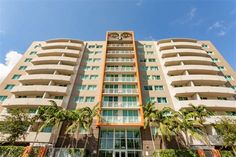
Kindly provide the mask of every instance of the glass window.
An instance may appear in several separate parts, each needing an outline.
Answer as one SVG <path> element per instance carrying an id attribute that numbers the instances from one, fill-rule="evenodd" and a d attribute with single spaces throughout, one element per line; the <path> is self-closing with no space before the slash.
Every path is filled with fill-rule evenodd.
<path id="1" fill-rule="evenodd" d="M 81 68 L 86 71 L 91 69 L 91 67 L 89 66 L 85 66 Z"/>
<path id="2" fill-rule="evenodd" d="M 152 48 L 152 45 L 145 45 L 145 48 Z"/>
<path id="3" fill-rule="evenodd" d="M 95 85 L 88 85 L 88 90 L 94 91 L 94 89 L 95 91 L 97 86 Z"/>
<path id="4" fill-rule="evenodd" d="M 63 96 L 55 96 L 55 100 L 56 99 L 62 100 L 63 98 Z"/>
<path id="5" fill-rule="evenodd" d="M 77 88 L 78 91 L 81 91 L 86 90 L 86 85 L 78 85 Z"/>
<path id="6" fill-rule="evenodd" d="M 201 100 L 207 100 L 209 98 L 205 97 L 200 97 Z"/>
<path id="7" fill-rule="evenodd" d="M 16 74 L 11 78 L 14 80 L 18 80 L 19 79 L 21 75 L 17 74 Z"/>
<path id="8" fill-rule="evenodd" d="M 152 51 L 146 51 L 146 54 L 149 55 L 153 55 L 155 53 Z"/>
<path id="9" fill-rule="evenodd" d="M 96 48 L 102 48 L 104 46 L 100 45 L 97 45 Z"/>
<path id="10" fill-rule="evenodd" d="M 0 96 L 0 102 L 2 102 L 7 99 L 7 96 Z"/>
<path id="11" fill-rule="evenodd" d="M 217 97 L 218 100 L 227 100 L 227 98 L 225 97 Z"/>
<path id="12" fill-rule="evenodd" d="M 202 44 L 203 49 L 204 48 L 208 48 L 208 45 L 204 44 Z"/>
<path id="13" fill-rule="evenodd" d="M 146 98 L 145 102 L 147 103 L 150 102 L 156 102 L 156 101 L 155 97 L 150 97 Z"/>
<path id="14" fill-rule="evenodd" d="M 101 51 L 95 51 L 95 55 L 100 54 L 103 52 Z"/>
<path id="15" fill-rule="evenodd" d="M 83 80 L 88 80 L 89 76 L 90 75 L 80 75 L 80 79 Z"/>
<path id="16" fill-rule="evenodd" d="M 46 133 L 52 132 L 52 128 L 54 127 L 51 126 L 47 126 L 43 128 L 41 132 L 48 132 Z"/>
<path id="17" fill-rule="evenodd" d="M 218 66 L 218 68 L 221 72 L 222 71 L 225 69 L 224 66 Z"/>
<path id="18" fill-rule="evenodd" d="M 6 90 L 10 90 L 16 85 L 9 84 L 5 86 L 7 87 L 3 88 Z"/>
<path id="19" fill-rule="evenodd" d="M 141 66 L 141 68 L 139 68 L 143 71 L 149 70 L 148 69 L 148 67 L 146 66 Z"/>
<path id="20" fill-rule="evenodd" d="M 147 59 L 140 59 L 140 62 L 147 62 Z"/>
<path id="21" fill-rule="evenodd" d="M 160 75 L 152 75 L 152 80 L 160 80 Z"/>
<path id="22" fill-rule="evenodd" d="M 228 75 L 224 76 L 226 80 L 233 80 L 232 76 Z"/>
<path id="23" fill-rule="evenodd" d="M 84 102 L 84 97 L 80 96 L 76 96 L 78 97 L 75 97 L 75 102 L 79 103 L 80 102 Z"/>
<path id="24" fill-rule="evenodd" d="M 98 62 L 102 60 L 99 58 L 95 58 L 94 57 L 93 62 Z"/>
<path id="25" fill-rule="evenodd" d="M 179 101 L 189 100 L 188 99 L 188 97 L 178 97 Z"/>
<path id="26" fill-rule="evenodd" d="M 157 71 L 158 69 L 158 67 L 156 66 L 150 66 L 150 70 L 153 71 Z"/>
<path id="27" fill-rule="evenodd" d="M 95 48 L 95 45 L 89 45 L 88 48 Z"/>
<path id="28" fill-rule="evenodd" d="M 26 66 L 21 66 L 20 65 L 19 70 L 24 70 L 28 67 Z"/>
<path id="29" fill-rule="evenodd" d="M 160 103 L 167 103 L 167 101 L 166 97 L 157 97 L 157 102 Z"/>
<path id="30" fill-rule="evenodd" d="M 92 66 L 92 70 L 99 70 L 99 66 Z"/>
<path id="31" fill-rule="evenodd" d="M 32 51 L 31 50 L 30 55 L 34 55 L 37 54 L 37 51 Z"/>
<path id="32" fill-rule="evenodd" d="M 89 62 L 93 62 L 93 59 L 92 58 L 88 58 L 84 61 Z"/>
<path id="33" fill-rule="evenodd" d="M 98 75 L 91 75 L 90 78 L 90 80 L 94 80 L 98 79 Z"/>
<path id="34" fill-rule="evenodd" d="M 144 90 L 153 90 L 153 87 L 151 86 L 144 86 Z"/>
<path id="35" fill-rule="evenodd" d="M 236 86 L 232 86 L 232 90 L 233 88 L 236 92 Z"/>
<path id="36" fill-rule="evenodd" d="M 24 62 L 31 62 L 32 58 L 26 58 Z"/>
<path id="37" fill-rule="evenodd" d="M 212 62 L 218 62 L 218 58 L 212 58 Z"/>
<path id="38" fill-rule="evenodd" d="M 154 86 L 154 90 L 163 90 L 163 88 L 164 90 L 163 85 L 156 85 L 158 86 Z"/>
<path id="39" fill-rule="evenodd" d="M 157 61 L 153 58 L 149 58 L 148 61 L 151 62 L 155 62 Z"/>
<path id="40" fill-rule="evenodd" d="M 94 102 L 95 101 L 95 97 L 86 97 L 85 100 L 85 102 Z"/>
<path id="41" fill-rule="evenodd" d="M 214 53 L 211 51 L 207 51 L 208 56 L 209 55 L 212 55 Z"/>
<path id="42" fill-rule="evenodd" d="M 136 46 L 139 48 L 143 48 L 145 46 L 141 45 Z"/>

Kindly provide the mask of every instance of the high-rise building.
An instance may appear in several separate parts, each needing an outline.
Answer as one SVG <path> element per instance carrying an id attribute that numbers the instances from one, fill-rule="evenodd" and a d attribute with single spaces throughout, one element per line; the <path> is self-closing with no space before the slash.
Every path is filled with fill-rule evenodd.
<path id="1" fill-rule="evenodd" d="M 176 110 L 183 108 L 190 108 L 189 104 L 200 105 L 205 105 L 209 110 L 213 111 L 217 114 L 208 119 L 209 123 L 214 121 L 223 116 L 236 115 L 236 73 L 210 41 L 201 41 L 193 39 L 179 38 L 173 38 L 156 41 L 136 41 L 132 31 L 107 31 L 105 41 L 85 41 L 74 39 L 53 39 L 45 41 L 34 41 L 0 86 L 0 93 L 1 115 L 7 114 L 7 109 L 13 107 L 28 108 L 31 115 L 37 112 L 37 107 L 41 105 L 49 105 L 48 100 L 54 100 L 58 106 L 69 110 L 76 109 L 87 106 L 92 107 L 98 103 L 101 110 L 101 121 L 94 120 L 92 128 L 92 134 L 88 135 L 88 139 L 84 140 L 85 134 L 82 130 L 78 137 L 79 139 L 78 146 L 83 148 L 86 142 L 86 147 L 92 154 L 99 154 L 100 157 L 112 157 L 150 156 L 153 150 L 153 145 L 151 139 L 151 133 L 149 129 L 143 129 L 144 122 L 142 105 L 149 101 L 155 102 L 158 109 L 165 107 L 170 107 Z M 68 140 L 63 141 L 65 128 L 63 126 L 59 128 L 52 128 L 48 127 L 42 130 L 37 136 L 36 143 L 41 145 L 56 144 L 56 146 L 69 145 L 70 141 Z M 24 141 L 28 143 L 33 143 L 37 130 L 41 124 L 39 122 L 34 125 L 29 127 L 27 136 Z M 205 124 L 210 138 L 212 147 L 222 144 L 215 137 L 217 136 L 214 129 L 211 125 Z M 203 143 L 196 141 L 192 141 L 192 145 L 205 147 Z M 154 143 L 159 147 L 157 142 Z"/>

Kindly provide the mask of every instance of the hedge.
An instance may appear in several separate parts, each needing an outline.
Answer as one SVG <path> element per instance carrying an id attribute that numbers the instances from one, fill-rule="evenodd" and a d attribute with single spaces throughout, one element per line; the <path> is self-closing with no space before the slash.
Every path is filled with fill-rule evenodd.
<path id="1" fill-rule="evenodd" d="M 234 155 L 232 151 L 222 150 L 219 152 L 221 153 L 221 157 L 234 157 Z"/>
<path id="2" fill-rule="evenodd" d="M 8 156 L 13 157 L 20 157 L 24 151 L 24 148 L 26 147 L 20 146 L 0 146 L 0 156 L 4 156 L 4 157 Z"/>
<path id="3" fill-rule="evenodd" d="M 181 150 L 175 149 L 177 150 L 173 149 L 162 149 L 164 150 L 159 150 L 159 152 L 160 157 L 198 157 L 197 153 L 195 152 L 197 151 L 191 150 Z M 157 153 L 158 153 L 156 150 L 153 155 L 153 157 L 158 157 Z"/>

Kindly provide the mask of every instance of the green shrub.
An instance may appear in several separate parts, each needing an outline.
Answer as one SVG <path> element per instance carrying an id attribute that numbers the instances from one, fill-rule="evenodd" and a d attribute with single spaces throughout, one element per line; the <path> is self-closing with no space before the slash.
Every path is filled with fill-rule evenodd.
<path id="1" fill-rule="evenodd" d="M 222 150 L 219 152 L 221 153 L 221 157 L 234 157 L 234 155 L 232 151 Z"/>
<path id="2" fill-rule="evenodd" d="M 157 152 L 159 151 L 160 157 L 198 157 L 195 151 L 193 150 L 182 150 L 168 149 L 165 149 L 156 151 L 153 153 L 153 157 L 158 157 Z"/>
<path id="3" fill-rule="evenodd" d="M 17 157 L 21 156 L 24 150 L 24 147 L 22 146 L 0 146 L 0 155 L 13 157 Z"/>

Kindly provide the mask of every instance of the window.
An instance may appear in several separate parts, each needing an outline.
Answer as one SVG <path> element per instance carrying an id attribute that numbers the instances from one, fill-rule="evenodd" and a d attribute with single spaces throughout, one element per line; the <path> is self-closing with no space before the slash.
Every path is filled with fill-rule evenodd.
<path id="1" fill-rule="evenodd" d="M 98 62 L 102 60 L 99 58 L 95 58 L 94 57 L 93 62 Z"/>
<path id="2" fill-rule="evenodd" d="M 154 86 L 154 90 L 163 90 L 164 89 L 162 85 L 156 85 L 158 86 Z"/>
<path id="3" fill-rule="evenodd" d="M 95 51 L 95 55 L 100 54 L 103 52 L 101 51 Z"/>
<path id="4" fill-rule="evenodd" d="M 94 102 L 95 101 L 95 97 L 86 97 L 85 100 L 85 102 Z"/>
<path id="5" fill-rule="evenodd" d="M 202 44 L 203 49 L 204 48 L 208 48 L 208 45 L 204 44 Z"/>
<path id="6" fill-rule="evenodd" d="M 63 96 L 55 96 L 55 100 L 56 99 L 62 100 L 63 98 Z"/>
<path id="7" fill-rule="evenodd" d="M 28 67 L 26 66 L 21 66 L 20 65 L 19 70 L 24 70 Z"/>
<path id="8" fill-rule="evenodd" d="M 227 98 L 225 97 L 217 97 L 218 100 L 227 100 Z"/>
<path id="9" fill-rule="evenodd" d="M 154 80 L 160 80 L 160 75 L 152 75 L 151 79 Z"/>
<path id="10" fill-rule="evenodd" d="M 42 98 L 44 96 L 36 96 L 36 98 Z"/>
<path id="11" fill-rule="evenodd" d="M 21 75 L 16 74 L 11 78 L 14 80 L 18 80 L 19 79 Z"/>
<path id="12" fill-rule="evenodd" d="M 157 97 L 157 102 L 160 103 L 167 103 L 167 101 L 166 97 Z"/>
<path id="13" fill-rule="evenodd" d="M 141 66 L 141 68 L 139 68 L 143 71 L 149 70 L 148 69 L 148 67 L 146 66 Z"/>
<path id="14" fill-rule="evenodd" d="M 7 100 L 7 96 L 0 96 L 0 102 L 3 102 L 6 98 Z"/>
<path id="15" fill-rule="evenodd" d="M 233 80 L 232 76 L 228 75 L 224 76 L 226 80 Z"/>
<path id="16" fill-rule="evenodd" d="M 189 100 L 188 99 L 188 97 L 178 97 L 179 101 Z"/>
<path id="17" fill-rule="evenodd" d="M 145 46 L 141 45 L 136 46 L 139 48 L 143 48 Z"/>
<path id="18" fill-rule="evenodd" d="M 84 61 L 89 62 L 93 62 L 93 59 L 92 58 L 88 58 Z"/>
<path id="19" fill-rule="evenodd" d="M 208 56 L 209 55 L 212 55 L 214 53 L 211 51 L 207 51 Z"/>
<path id="20" fill-rule="evenodd" d="M 90 70 L 91 67 L 89 66 L 85 66 L 81 68 L 86 71 L 89 70 Z"/>
<path id="21" fill-rule="evenodd" d="M 152 58 L 150 58 L 149 57 L 148 62 L 155 62 L 156 60 Z"/>
<path id="22" fill-rule="evenodd" d="M 37 51 L 32 51 L 31 50 L 30 55 L 34 55 L 37 54 Z"/>
<path id="23" fill-rule="evenodd" d="M 236 86 L 232 86 L 232 90 L 233 88 L 236 92 Z"/>
<path id="24" fill-rule="evenodd" d="M 88 90 L 92 91 L 96 90 L 96 87 L 98 86 L 94 85 L 88 85 Z"/>
<path id="25" fill-rule="evenodd" d="M 218 58 L 212 58 L 212 62 L 218 62 Z"/>
<path id="26" fill-rule="evenodd" d="M 51 126 L 47 126 L 43 128 L 41 132 L 48 132 L 46 133 L 52 132 L 52 128 L 54 127 Z"/>
<path id="27" fill-rule="evenodd" d="M 155 97 L 150 97 L 146 98 L 145 102 L 146 100 L 146 103 L 151 102 L 156 102 L 156 101 Z"/>
<path id="28" fill-rule="evenodd" d="M 86 85 L 79 85 L 78 87 L 77 85 L 77 90 L 80 91 L 86 90 Z"/>
<path id="29" fill-rule="evenodd" d="M 91 55 L 89 54 L 93 54 L 93 51 L 86 51 L 86 54 Z"/>
<path id="30" fill-rule="evenodd" d="M 18 96 L 18 98 L 27 98 L 27 96 Z"/>
<path id="31" fill-rule="evenodd" d="M 153 55 L 155 53 L 152 51 L 147 51 L 146 54 L 149 55 Z"/>
<path id="32" fill-rule="evenodd" d="M 75 97 L 75 102 L 79 103 L 80 102 L 84 102 L 84 97 L 78 96 L 80 97 Z"/>
<path id="33" fill-rule="evenodd" d="M 80 75 L 80 79 L 83 80 L 88 80 L 89 76 L 90 75 Z"/>
<path id="34" fill-rule="evenodd" d="M 225 69 L 224 66 L 218 66 L 218 68 L 221 72 L 222 71 Z"/>
<path id="35" fill-rule="evenodd" d="M 7 90 L 11 90 L 15 85 L 9 84 L 3 89 Z"/>
<path id="36" fill-rule="evenodd" d="M 151 86 L 144 86 L 144 90 L 153 90 L 153 87 Z"/>
<path id="37" fill-rule="evenodd" d="M 90 78 L 90 80 L 94 80 L 98 79 L 98 75 L 91 75 Z"/>
<path id="38" fill-rule="evenodd" d="M 102 48 L 104 46 L 100 45 L 97 45 L 96 48 Z"/>
<path id="39" fill-rule="evenodd" d="M 89 45 L 88 48 L 95 48 L 95 45 Z"/>
<path id="40" fill-rule="evenodd" d="M 99 66 L 92 66 L 92 69 L 90 70 L 99 70 Z"/>
<path id="41" fill-rule="evenodd" d="M 140 62 L 146 62 L 148 60 L 144 59 L 140 59 Z"/>
<path id="42" fill-rule="evenodd" d="M 152 45 L 145 45 L 145 48 L 152 48 Z"/>
<path id="43" fill-rule="evenodd" d="M 201 100 L 207 100 L 207 97 L 200 97 Z"/>
<path id="44" fill-rule="evenodd" d="M 158 67 L 156 66 L 150 66 L 150 70 L 153 71 L 157 71 L 158 69 Z"/>
<path id="45" fill-rule="evenodd" d="M 41 44 L 37 44 L 39 45 L 34 46 L 34 50 L 35 49 L 39 47 L 41 47 Z"/>
<path id="46" fill-rule="evenodd" d="M 31 62 L 32 58 L 26 58 L 24 62 Z"/>

